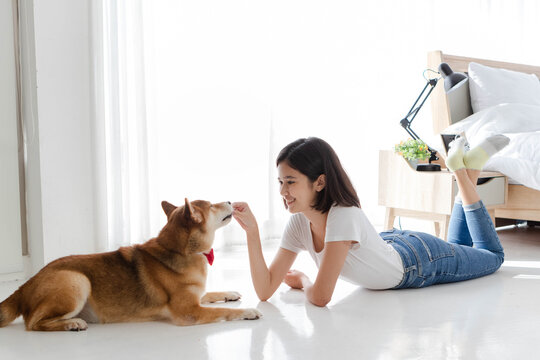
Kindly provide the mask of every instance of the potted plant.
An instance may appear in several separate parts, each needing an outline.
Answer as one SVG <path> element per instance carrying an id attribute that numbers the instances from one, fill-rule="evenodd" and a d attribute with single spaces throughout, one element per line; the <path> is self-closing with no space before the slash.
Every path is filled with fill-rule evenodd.
<path id="1" fill-rule="evenodd" d="M 402 141 L 394 146 L 394 151 L 405 158 L 409 163 L 412 168 L 416 170 L 418 162 L 418 160 L 424 160 L 428 159 L 431 155 L 427 145 L 420 140 L 409 139 L 405 141 Z"/>

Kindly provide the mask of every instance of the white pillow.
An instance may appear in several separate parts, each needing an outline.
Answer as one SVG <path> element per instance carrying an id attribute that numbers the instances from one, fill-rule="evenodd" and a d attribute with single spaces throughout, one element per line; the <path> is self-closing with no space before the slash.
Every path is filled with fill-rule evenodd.
<path id="1" fill-rule="evenodd" d="M 442 134 L 458 134 L 464 131 L 472 147 L 487 137 L 498 134 L 505 134 L 529 132 L 540 132 L 540 106 L 523 104 L 511 104 L 505 103 L 485 109 L 470 116 L 454 124 L 442 131 Z"/>
<path id="2" fill-rule="evenodd" d="M 540 82 L 535 74 L 529 74 L 503 69 L 494 68 L 471 62 L 468 68 L 469 82 L 472 110 L 475 113 L 495 105 L 506 103 L 517 103 L 533 105 L 540 105 Z"/>

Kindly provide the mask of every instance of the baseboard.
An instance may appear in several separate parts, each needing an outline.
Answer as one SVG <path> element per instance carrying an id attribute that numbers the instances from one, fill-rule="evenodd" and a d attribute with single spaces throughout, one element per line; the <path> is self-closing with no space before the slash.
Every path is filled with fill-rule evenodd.
<path id="1" fill-rule="evenodd" d="M 25 279 L 25 273 L 23 272 L 16 272 L 14 273 L 0 274 L 0 283 L 5 282 L 9 282 L 23 280 Z"/>

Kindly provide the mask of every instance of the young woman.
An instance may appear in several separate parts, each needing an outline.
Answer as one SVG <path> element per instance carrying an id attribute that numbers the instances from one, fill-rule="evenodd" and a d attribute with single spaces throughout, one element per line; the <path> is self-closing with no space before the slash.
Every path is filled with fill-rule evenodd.
<path id="1" fill-rule="evenodd" d="M 247 203 L 233 203 L 234 217 L 246 232 L 252 279 L 258 297 L 263 301 L 271 297 L 282 282 L 296 289 L 303 289 L 308 300 L 318 306 L 325 306 L 331 299 L 338 277 L 358 285 L 373 289 L 418 288 L 440 283 L 462 281 L 490 274 L 496 271 L 504 261 L 504 253 L 491 219 L 476 191 L 476 184 L 481 169 L 489 157 L 504 147 L 509 141 L 505 136 L 494 136 L 467 152 L 465 138 L 456 139 L 452 144 L 447 161 L 447 167 L 454 172 L 459 189 L 460 198 L 456 199 L 448 231 L 448 242 L 421 232 L 395 230 L 378 234 L 361 209 L 358 197 L 334 150 L 324 141 L 318 138 L 300 139 L 286 146 L 280 153 L 277 159 L 280 191 L 285 207 L 292 215 L 284 231 L 280 247 L 270 267 L 266 265 L 262 251 L 257 222 Z M 307 249 L 320 269 L 314 283 L 302 272 L 295 270 L 289 271 L 298 253 Z"/>

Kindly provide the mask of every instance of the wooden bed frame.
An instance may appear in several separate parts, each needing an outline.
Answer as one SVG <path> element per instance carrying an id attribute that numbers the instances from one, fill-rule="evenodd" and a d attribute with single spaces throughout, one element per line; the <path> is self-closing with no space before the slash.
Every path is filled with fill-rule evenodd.
<path id="1" fill-rule="evenodd" d="M 532 189 L 522 185 L 510 185 L 508 187 L 508 196 L 506 205 L 495 209 L 495 217 L 509 219 L 535 221 L 540 221 L 540 191 Z M 428 68 L 436 70 L 442 62 L 446 63 L 456 72 L 468 72 L 468 63 L 473 62 L 496 68 L 501 68 L 528 73 L 535 73 L 540 79 L 540 67 L 481 59 L 443 54 L 441 51 L 433 51 L 428 54 Z M 434 90 L 431 99 L 433 118 L 433 125 L 434 133 L 438 134 L 451 125 L 450 109 L 447 97 L 443 87 L 443 81 L 439 81 Z"/>

